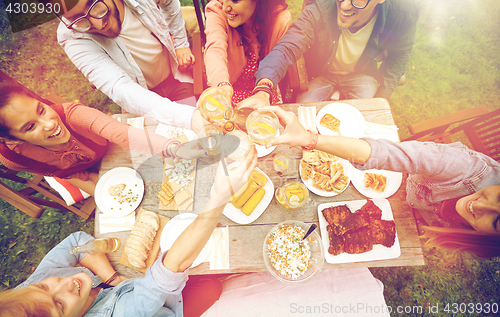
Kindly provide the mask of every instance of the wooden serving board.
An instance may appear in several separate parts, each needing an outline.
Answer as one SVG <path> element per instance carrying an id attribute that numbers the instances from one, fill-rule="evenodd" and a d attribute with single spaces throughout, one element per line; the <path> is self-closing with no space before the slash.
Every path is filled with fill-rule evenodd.
<path id="1" fill-rule="evenodd" d="M 170 218 L 158 214 L 160 221 L 160 226 L 158 230 L 152 247 L 148 255 L 148 259 L 146 261 L 146 268 L 138 268 L 133 266 L 129 263 L 128 258 L 124 251 L 122 253 L 118 263 L 122 264 L 126 266 L 145 273 L 148 268 L 154 263 L 158 256 L 160 249 L 160 244 L 161 236 L 163 229 L 166 224 L 170 219 Z M 140 215 L 146 210 L 142 207 L 137 216 L 136 219 L 139 219 Z"/>
<path id="2" fill-rule="evenodd" d="M 191 211 L 193 210 L 194 196 L 195 180 L 197 163 L 197 159 L 192 159 L 190 166 L 194 167 L 189 175 L 194 179 L 187 185 L 182 188 L 188 192 L 192 199 L 192 203 L 182 208 L 176 204 L 175 198 L 169 205 L 164 205 L 158 198 L 159 204 L 159 210 L 172 210 L 179 211 L 177 210 Z M 170 158 L 164 158 L 164 171 L 163 175 L 162 186 L 167 182 L 168 182 L 168 178 L 165 173 L 166 168 L 167 164 L 174 166 L 174 159 Z M 182 144 L 188 143 L 188 139 L 185 135 L 181 135 L 178 139 Z M 182 163 L 182 158 L 178 160 Z"/>

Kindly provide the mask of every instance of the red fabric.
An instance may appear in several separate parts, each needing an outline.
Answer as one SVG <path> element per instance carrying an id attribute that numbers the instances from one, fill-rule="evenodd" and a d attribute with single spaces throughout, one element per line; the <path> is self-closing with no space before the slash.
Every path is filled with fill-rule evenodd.
<path id="1" fill-rule="evenodd" d="M 248 57 L 246 66 L 240 76 L 234 84 L 232 84 L 233 88 L 232 105 L 234 108 L 240 102 L 245 99 L 251 96 L 252 92 L 255 87 L 255 80 L 256 82 L 255 74 L 258 68 L 257 55 L 254 51 Z M 277 92 L 275 88 L 271 105 L 272 104 L 276 104 L 278 100 L 277 96 Z"/>
<path id="2" fill-rule="evenodd" d="M 72 184 L 68 181 L 67 180 L 55 177 L 54 178 L 55 180 L 63 186 L 65 187 L 65 188 L 69 193 L 72 197 L 75 202 L 77 202 L 81 201 L 85 199 L 81 192 L 79 188 Z"/>
<path id="3" fill-rule="evenodd" d="M 200 316 L 214 304 L 219 298 L 222 292 L 222 283 L 217 279 L 218 278 L 200 275 L 191 275 L 182 292 L 183 302 L 183 317 L 189 317 Z"/>

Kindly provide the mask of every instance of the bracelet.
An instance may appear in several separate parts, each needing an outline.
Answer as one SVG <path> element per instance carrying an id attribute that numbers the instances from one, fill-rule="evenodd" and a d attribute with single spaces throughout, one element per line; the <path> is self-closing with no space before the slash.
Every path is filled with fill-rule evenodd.
<path id="1" fill-rule="evenodd" d="M 113 275 L 104 282 L 104 284 L 108 284 L 108 285 L 113 281 L 119 276 L 119 273 L 115 271 Z"/>
<path id="2" fill-rule="evenodd" d="M 307 130 L 310 134 L 312 137 L 312 139 L 308 146 L 304 146 L 300 147 L 304 150 L 312 151 L 316 146 L 318 141 L 318 134 L 313 132 L 314 131 L 308 130 Z"/>
<path id="3" fill-rule="evenodd" d="M 258 81 L 257 86 L 259 86 L 263 85 L 267 86 L 272 90 L 274 89 L 274 85 L 272 81 L 270 79 L 264 78 Z"/>
<path id="4" fill-rule="evenodd" d="M 232 84 L 229 82 L 221 82 L 216 86 L 218 87 L 225 86 L 223 85 L 228 85 L 232 87 Z"/>
<path id="5" fill-rule="evenodd" d="M 180 145 L 181 145 L 181 142 L 177 140 L 173 140 L 172 142 L 167 145 L 166 152 L 165 150 L 166 157 L 176 157 L 176 154 L 178 150 Z M 175 154 L 172 147 L 174 146 L 178 146 L 177 147 L 175 150 Z"/>
<path id="6" fill-rule="evenodd" d="M 258 85 L 253 89 L 252 94 L 253 95 L 255 95 L 257 92 L 262 91 L 268 94 L 269 94 L 269 100 L 270 104 L 272 103 L 273 95 L 273 91 L 269 86 L 265 85 Z"/>

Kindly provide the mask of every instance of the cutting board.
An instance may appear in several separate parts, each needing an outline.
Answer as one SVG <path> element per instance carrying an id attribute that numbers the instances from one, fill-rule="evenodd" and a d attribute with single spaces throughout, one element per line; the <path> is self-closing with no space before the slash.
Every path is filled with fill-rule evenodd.
<path id="1" fill-rule="evenodd" d="M 197 163 L 197 159 L 192 159 L 190 166 L 194 166 L 189 175 L 194 179 L 189 184 L 183 187 L 183 190 L 188 192 L 188 193 L 192 198 L 192 203 L 181 208 L 181 207 L 177 205 L 175 199 L 167 205 L 164 205 L 158 198 L 159 204 L 159 210 L 175 210 L 192 211 L 193 209 L 194 196 L 195 180 Z M 167 181 L 168 183 L 168 178 L 165 173 L 165 166 L 169 165 L 174 166 L 174 159 L 170 158 L 164 158 L 164 171 L 163 176 L 162 187 Z M 184 135 L 177 138 L 183 145 L 188 142 L 188 138 Z M 182 159 L 179 159 L 179 162 L 182 162 Z M 174 188 L 176 186 L 171 186 Z"/>
<path id="2" fill-rule="evenodd" d="M 161 236 L 163 229 L 170 218 L 160 215 L 158 215 L 160 219 L 160 226 L 158 230 L 152 247 L 148 255 L 148 259 L 146 261 L 146 268 L 138 268 L 131 265 L 128 261 L 128 257 L 123 250 L 118 263 L 122 264 L 126 266 L 145 273 L 147 269 L 154 263 L 158 256 L 160 249 L 160 244 Z M 146 210 L 142 207 L 140 211 L 139 211 L 136 219 L 139 219 L 140 215 Z"/>

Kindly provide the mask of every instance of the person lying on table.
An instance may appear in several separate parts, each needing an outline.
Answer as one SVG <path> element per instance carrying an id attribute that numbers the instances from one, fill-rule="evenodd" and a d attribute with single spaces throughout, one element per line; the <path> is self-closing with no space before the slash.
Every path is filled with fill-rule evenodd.
<path id="1" fill-rule="evenodd" d="M 267 55 L 289 28 L 291 21 L 291 15 L 287 9 L 286 0 L 243 0 L 239 1 L 225 0 L 211 0 L 205 8 L 207 41 L 204 55 L 208 84 L 213 87 L 224 87 L 232 97 L 233 106 L 251 95 L 255 87 L 255 74 L 259 62 Z M 272 104 L 276 104 L 278 100 L 276 90 L 274 90 Z"/>
<path id="2" fill-rule="evenodd" d="M 71 183 L 92 196 L 98 179 L 98 171 L 99 163 L 105 152 L 108 142 L 116 143 L 123 147 L 152 153 L 166 157 L 174 156 L 186 159 L 191 159 L 202 156 L 205 152 L 198 149 L 196 143 L 190 142 L 186 145 L 181 145 L 179 141 L 154 134 L 148 134 L 145 130 L 132 127 L 127 124 L 119 122 L 98 110 L 76 103 L 70 103 L 49 106 L 36 99 L 20 85 L 6 82 L 0 82 L 0 162 L 8 168 L 19 171 L 23 171 L 46 176 L 54 176 L 67 179 Z"/>
<path id="3" fill-rule="evenodd" d="M 303 149 L 324 151 L 352 162 L 355 168 L 362 170 L 379 169 L 406 173 L 410 174 L 406 182 L 407 202 L 414 208 L 433 211 L 443 218 L 450 220 L 457 226 L 452 228 L 427 227 L 428 246 L 439 246 L 473 253 L 480 257 L 489 258 L 500 256 L 500 164 L 488 156 L 470 149 L 460 143 L 446 144 L 412 141 L 397 143 L 382 139 L 376 140 L 368 138 L 359 139 L 346 137 L 321 135 L 305 130 L 294 113 L 285 111 L 278 107 L 265 107 L 278 115 L 282 123 L 286 128 L 284 133 L 266 145 L 270 147 L 279 144 L 285 144 L 302 147 Z"/>
<path id="4" fill-rule="evenodd" d="M 198 216 L 176 240 L 170 250 L 163 254 L 146 272 L 145 277 L 126 279 L 120 276 L 109 282 L 113 287 L 104 289 L 98 286 L 101 280 L 107 280 L 114 276 L 114 271 L 105 255 L 70 254 L 69 250 L 73 246 L 84 244 L 93 238 L 82 232 L 72 234 L 48 253 L 33 274 L 16 289 L 0 293 L 0 315 L 12 317 L 27 316 L 116 316 L 124 317 L 155 316 L 199 316 L 219 298 L 222 290 L 220 282 L 214 278 L 204 277 L 188 277 L 188 269 L 206 244 L 218 222 L 224 208 L 233 194 L 246 183 L 251 172 L 258 163 L 255 147 L 240 165 L 226 176 L 220 162 L 215 178 L 214 193 Z"/>

